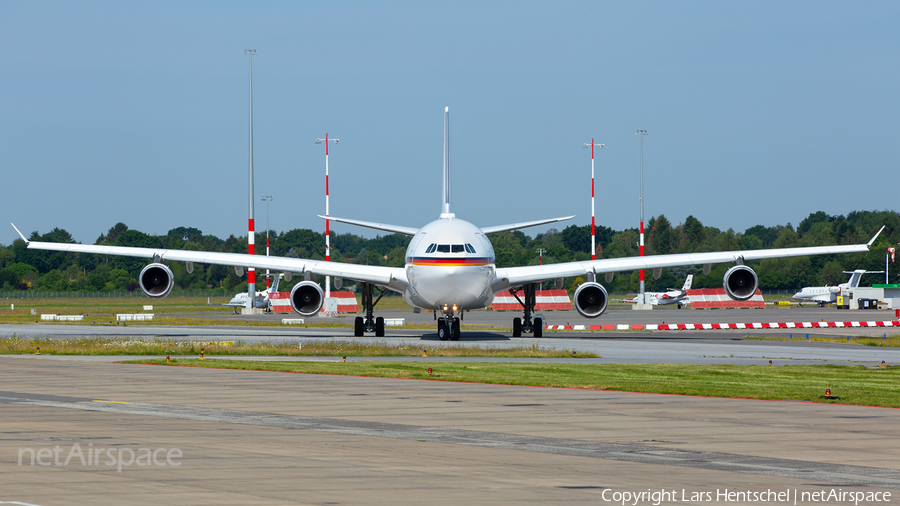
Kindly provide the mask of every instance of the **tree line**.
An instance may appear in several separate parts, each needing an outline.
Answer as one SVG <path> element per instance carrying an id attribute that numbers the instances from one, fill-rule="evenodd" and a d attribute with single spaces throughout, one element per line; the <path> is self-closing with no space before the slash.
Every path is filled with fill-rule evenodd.
<path id="1" fill-rule="evenodd" d="M 646 255 L 866 243 L 883 224 L 885 229 L 868 253 L 775 259 L 747 262 L 759 274 L 760 288 L 768 290 L 796 290 L 804 286 L 835 285 L 849 278 L 842 272 L 856 269 L 883 270 L 887 247 L 896 246 L 900 223 L 900 215 L 893 211 L 857 211 L 835 216 L 820 211 L 811 214 L 794 227 L 790 223 L 769 227 L 758 225 L 741 232 L 705 226 L 691 215 L 675 225 L 664 215 L 650 218 L 645 231 Z M 20 238 L 8 246 L 0 245 L 0 290 L 79 291 L 139 290 L 137 278 L 147 259 L 88 254 L 29 250 Z M 543 250 L 543 263 L 590 260 L 591 225 L 571 225 L 561 230 L 551 229 L 532 237 L 519 230 L 490 235 L 498 267 L 536 265 L 541 261 L 538 249 Z M 230 236 L 224 240 L 192 227 L 176 227 L 163 236 L 147 234 L 118 223 L 97 238 L 93 244 L 167 249 L 241 253 L 247 253 L 247 237 Z M 335 261 L 384 266 L 403 267 L 410 237 L 396 234 L 366 238 L 350 233 L 339 234 L 332 231 L 331 259 Z M 233 267 L 195 264 L 193 274 L 188 274 L 183 263 L 170 263 L 177 288 L 188 290 L 220 288 L 236 292 L 246 288 L 246 274 L 238 277 Z M 325 234 L 307 229 L 294 229 L 286 232 L 269 231 L 273 255 L 298 258 L 324 260 Z M 719 264 L 704 276 L 700 265 L 663 269 L 658 279 L 646 272 L 646 290 L 658 291 L 681 286 L 687 274 L 694 274 L 693 287 L 708 288 L 721 286 L 723 274 L 731 265 Z M 601 225 L 596 227 L 596 258 L 616 258 L 639 255 L 638 230 L 634 228 L 618 231 Z M 612 293 L 632 293 L 638 290 L 639 271 L 615 273 L 610 283 L 601 275 L 598 280 Z M 46 233 L 32 232 L 29 239 L 37 241 L 75 243 L 71 234 L 59 227 Z M 580 277 L 565 280 L 565 287 L 570 290 L 586 280 Z M 284 291 L 303 278 L 295 275 L 291 282 L 282 282 L 280 290 Z M 256 233 L 255 244 L 264 246 L 266 234 L 264 230 Z M 257 287 L 264 290 L 265 278 L 257 273 Z M 255 254 L 265 255 L 265 249 L 259 247 Z"/>

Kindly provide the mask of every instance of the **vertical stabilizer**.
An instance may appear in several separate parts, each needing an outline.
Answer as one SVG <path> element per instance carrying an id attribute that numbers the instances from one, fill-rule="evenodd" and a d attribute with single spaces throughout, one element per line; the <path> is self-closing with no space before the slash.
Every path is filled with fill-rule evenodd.
<path id="1" fill-rule="evenodd" d="M 692 284 L 692 279 L 693 275 L 691 274 L 687 276 L 687 277 L 682 290 L 686 291 L 690 289 Z"/>
<path id="2" fill-rule="evenodd" d="M 450 181 L 449 172 L 450 158 L 449 151 L 450 147 L 449 142 L 449 107 L 445 107 L 444 128 L 444 152 L 443 175 L 443 189 L 441 215 L 442 218 L 450 218 L 454 216 L 450 212 Z"/>
<path id="3" fill-rule="evenodd" d="M 276 293 L 278 290 L 279 282 L 284 276 L 284 274 L 279 274 L 275 275 L 271 286 L 267 291 L 270 293 Z"/>
<path id="4" fill-rule="evenodd" d="M 838 286 L 844 288 L 857 288 L 859 284 L 862 275 L 868 271 L 862 269 L 858 269 L 854 271 L 844 271 L 845 274 L 851 274 L 851 276 L 847 283 Z"/>

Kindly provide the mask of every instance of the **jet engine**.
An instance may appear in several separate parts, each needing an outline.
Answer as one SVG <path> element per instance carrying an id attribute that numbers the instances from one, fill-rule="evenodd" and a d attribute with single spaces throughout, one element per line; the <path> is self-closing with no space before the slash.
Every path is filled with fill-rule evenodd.
<path id="1" fill-rule="evenodd" d="M 294 286 L 290 295 L 290 303 L 295 312 L 303 316 L 314 316 L 322 309 L 324 302 L 324 294 L 322 289 L 317 283 L 310 281 L 303 281 Z"/>
<path id="2" fill-rule="evenodd" d="M 723 286 L 727 294 L 731 299 L 741 301 L 749 300 L 755 293 L 758 287 L 758 278 L 755 272 L 750 268 L 744 265 L 735 265 L 726 272 L 723 279 Z"/>
<path id="3" fill-rule="evenodd" d="M 599 316 L 606 310 L 608 303 L 608 294 L 605 288 L 597 282 L 586 282 L 579 286 L 574 295 L 574 303 L 577 310 L 581 315 L 590 318 L 594 318 Z"/>
<path id="4" fill-rule="evenodd" d="M 141 272 L 139 276 L 139 285 L 144 294 L 152 298 L 164 298 L 170 293 L 174 285 L 174 277 L 172 272 L 166 265 L 159 263 L 153 263 L 146 266 Z"/>

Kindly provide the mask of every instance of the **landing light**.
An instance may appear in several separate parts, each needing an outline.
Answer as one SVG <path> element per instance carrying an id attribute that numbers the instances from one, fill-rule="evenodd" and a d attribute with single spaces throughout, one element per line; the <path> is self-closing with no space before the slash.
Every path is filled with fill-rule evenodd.
<path id="1" fill-rule="evenodd" d="M 454 312 L 458 310 L 457 304 L 456 306 L 455 303 L 452 307 L 452 309 Z"/>

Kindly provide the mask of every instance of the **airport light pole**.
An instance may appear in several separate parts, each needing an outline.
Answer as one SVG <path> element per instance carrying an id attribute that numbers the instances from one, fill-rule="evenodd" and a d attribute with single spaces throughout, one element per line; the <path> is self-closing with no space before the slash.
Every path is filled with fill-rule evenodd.
<path id="1" fill-rule="evenodd" d="M 644 257 L 644 247 L 645 243 L 644 238 L 644 211 L 643 188 L 643 137 L 648 135 L 646 130 L 637 130 L 636 133 L 641 139 L 640 144 L 640 232 L 639 241 L 640 257 Z M 643 268 L 640 271 L 640 277 L 639 296 L 640 304 L 646 304 L 645 295 L 645 274 Z"/>
<path id="2" fill-rule="evenodd" d="M 545 251 L 546 253 L 546 249 L 542 248 L 537 248 L 536 250 L 539 254 L 540 261 L 540 265 L 542 265 L 542 256 Z M 539 284 L 540 288 L 538 289 L 542 290 L 542 280 Z"/>
<path id="3" fill-rule="evenodd" d="M 591 147 L 591 225 L 591 259 L 596 260 L 595 250 L 596 252 L 595 235 L 595 190 L 594 153 L 595 147 L 602 149 L 604 148 L 604 144 L 598 144 L 592 139 L 590 144 L 584 143 L 583 148 Z"/>
<path id="4" fill-rule="evenodd" d="M 329 139 L 327 132 L 324 139 L 316 138 L 316 144 L 325 144 L 326 151 L 325 158 L 325 208 L 326 228 L 325 236 L 326 242 L 326 261 L 330 261 L 330 241 L 329 198 L 330 194 L 329 187 L 329 142 L 339 143 L 339 139 Z M 326 301 L 330 296 L 330 276 L 326 276 L 325 281 L 325 293 Z"/>
<path id="5" fill-rule="evenodd" d="M 258 52 L 254 49 L 245 49 L 243 53 L 249 55 L 249 188 L 248 253 L 252 256 L 255 252 L 254 201 L 253 143 L 253 119 L 252 96 L 252 57 Z M 255 294 L 256 290 L 255 283 L 255 269 L 252 267 L 248 267 L 248 298 L 247 307 L 248 313 L 251 312 L 255 304 Z"/>
<path id="6" fill-rule="evenodd" d="M 270 254 L 269 225 L 269 203 L 273 200 L 273 196 L 264 196 L 261 200 L 266 202 L 266 256 L 268 257 Z M 270 271 L 267 267 L 266 272 L 266 288 L 268 289 L 270 285 Z"/>

